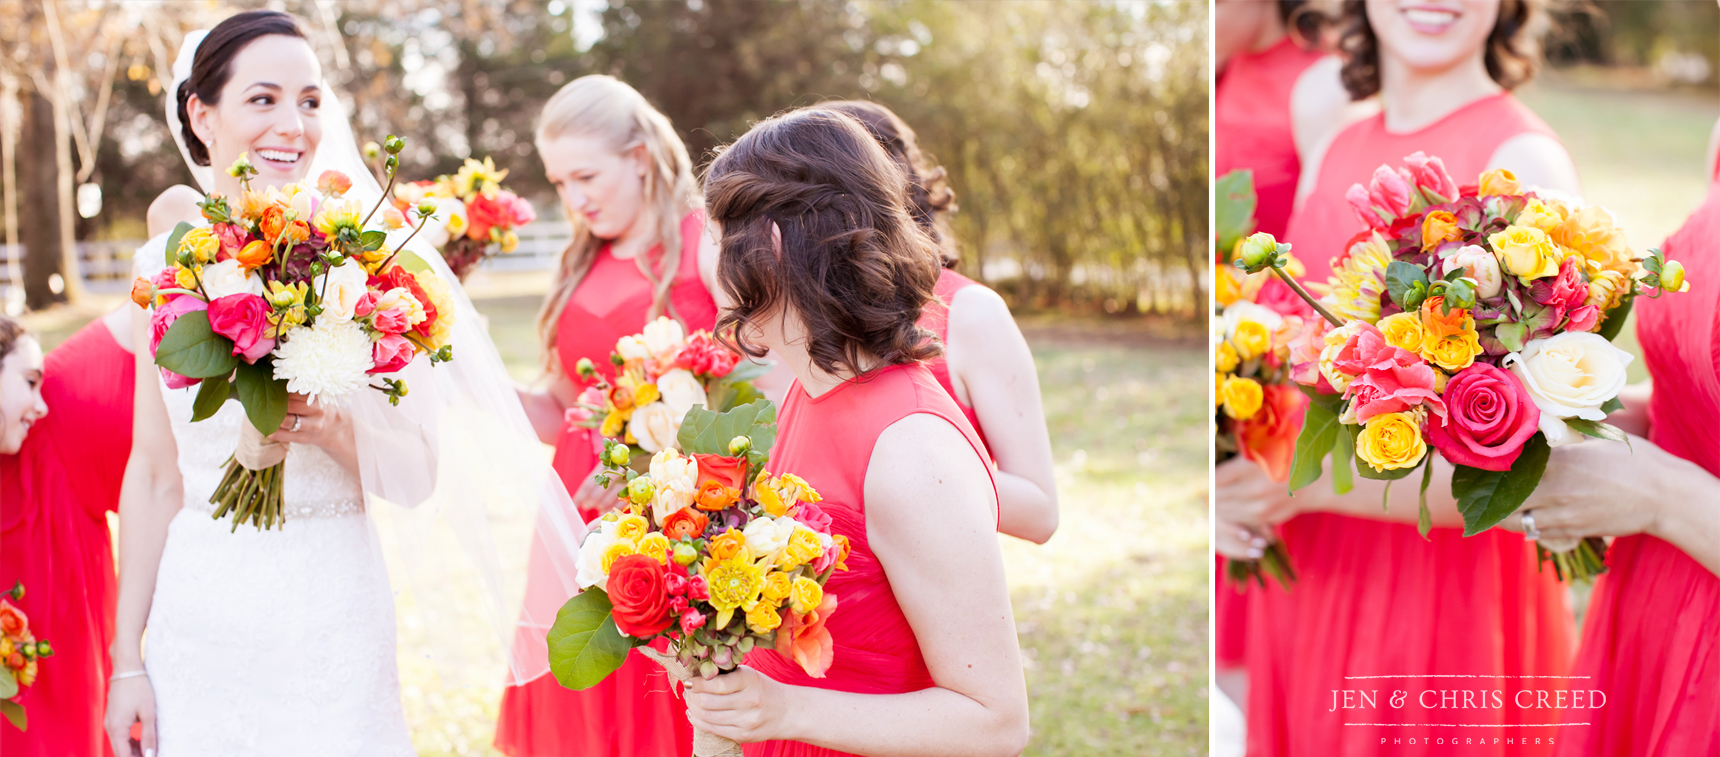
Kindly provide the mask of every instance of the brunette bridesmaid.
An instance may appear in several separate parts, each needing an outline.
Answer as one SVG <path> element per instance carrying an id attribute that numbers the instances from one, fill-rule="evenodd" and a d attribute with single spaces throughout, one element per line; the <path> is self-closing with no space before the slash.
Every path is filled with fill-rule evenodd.
<path id="1" fill-rule="evenodd" d="M 923 362 L 938 355 L 937 342 L 916 323 L 934 295 L 940 258 L 933 242 L 911 219 L 902 190 L 907 177 L 854 120 L 816 107 L 764 120 L 718 157 L 706 179 L 709 212 L 721 235 L 720 282 L 733 305 L 722 316 L 743 351 L 758 356 L 772 349 L 796 374 L 782 409 L 770 466 L 802 476 L 824 497 L 819 506 L 852 545 L 846 564 L 828 583 L 824 596 L 835 661 L 825 677 L 814 679 L 773 650 L 755 650 L 737 672 L 688 685 L 689 714 L 700 727 L 744 743 L 746 755 L 940 754 L 1018 755 L 1026 744 L 1027 698 L 996 529 L 999 503 L 982 440 Z"/>
<path id="2" fill-rule="evenodd" d="M 1546 714 L 1514 708 L 1441 710 L 1436 720 L 1393 721 L 1381 712 L 1351 712 L 1330 706 L 1330 692 L 1358 687 L 1345 676 L 1458 674 L 1495 677 L 1508 695 L 1528 677 L 1568 673 L 1574 632 L 1564 590 L 1550 571 L 1538 572 L 1533 544 L 1518 535 L 1496 530 L 1466 539 L 1449 490 L 1451 467 L 1440 465 L 1428 493 L 1436 527 L 1426 541 L 1416 531 L 1417 487 L 1392 488 L 1388 510 L 1381 511 L 1384 482 L 1362 479 L 1349 495 L 1333 495 L 1329 479 L 1316 482 L 1292 497 L 1252 466 L 1234 460 L 1219 467 L 1217 501 L 1220 519 L 1259 526 L 1282 522 L 1281 536 L 1300 577 L 1292 590 L 1251 592 L 1246 660 L 1249 673 L 1248 737 L 1251 755 L 1423 754 L 1422 737 L 1450 735 L 1419 723 L 1466 725 L 1465 733 L 1516 737 L 1465 749 L 1474 754 L 1549 754 L 1557 729 Z M 1397 165 L 1416 150 L 1440 157 L 1452 176 L 1467 184 L 1488 169 L 1509 169 L 1526 185 L 1576 194 L 1575 169 L 1554 133 L 1509 93 L 1534 75 L 1545 14 L 1542 0 L 1472 0 L 1404 5 L 1388 0 L 1346 0 L 1339 23 L 1343 82 L 1357 103 L 1352 122 L 1313 141 L 1286 236 L 1314 281 L 1324 281 L 1334 258 L 1360 225 L 1343 196 L 1351 183 L 1366 183 L 1378 165 Z M 1440 679 L 1398 679 L 1393 686 L 1438 688 Z"/>
<path id="3" fill-rule="evenodd" d="M 56 654 L 38 664 L 38 679 L 25 693 L 29 732 L 0 725 L 0 753 L 20 757 L 113 754 L 102 723 L 110 674 L 116 582 L 107 513 L 116 510 L 131 443 L 133 357 L 130 351 L 129 317 L 123 308 L 83 328 L 43 358 L 39 344 L 12 320 L 0 315 L 0 583 L 5 590 L 20 581 L 27 592 L 20 603 L 36 636 L 51 642 Z"/>
<path id="4" fill-rule="evenodd" d="M 909 209 L 914 219 L 939 245 L 942 263 L 932 301 L 924 310 L 918 324 L 938 337 L 945 352 L 925 363 L 979 435 L 994 463 L 1000 506 L 1000 532 L 1043 545 L 1058 526 L 1058 506 L 1050 443 L 1032 354 L 1005 302 L 992 290 L 954 271 L 959 259 L 946 219 L 954 209 L 954 194 L 945 181 L 946 172 L 920 151 L 915 134 L 896 114 L 881 105 L 863 101 L 834 101 L 818 105 L 858 120 L 909 178 Z"/>

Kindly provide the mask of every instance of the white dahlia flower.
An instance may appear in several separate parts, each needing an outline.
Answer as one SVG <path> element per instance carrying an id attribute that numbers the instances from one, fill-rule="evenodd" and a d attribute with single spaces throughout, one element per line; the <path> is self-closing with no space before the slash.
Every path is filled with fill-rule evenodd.
<path id="1" fill-rule="evenodd" d="M 289 392 L 325 399 L 340 398 L 363 387 L 368 381 L 367 371 L 374 366 L 372 344 L 363 327 L 352 321 L 334 321 L 320 317 L 314 327 L 293 329 L 274 351 L 274 378 L 287 380 Z"/>

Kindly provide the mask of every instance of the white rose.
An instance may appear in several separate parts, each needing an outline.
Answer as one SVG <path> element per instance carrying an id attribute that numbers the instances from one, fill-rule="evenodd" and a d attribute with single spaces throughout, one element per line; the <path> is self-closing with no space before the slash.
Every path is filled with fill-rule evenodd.
<path id="1" fill-rule="evenodd" d="M 265 292 L 261 277 L 248 274 L 236 259 L 231 259 L 204 266 L 201 272 L 201 278 L 204 290 L 211 300 L 235 294 L 247 293 L 261 295 Z"/>
<path id="2" fill-rule="evenodd" d="M 656 385 L 663 401 L 677 416 L 677 423 L 684 418 L 688 410 L 695 405 L 704 405 L 708 402 L 705 390 L 697 378 L 689 371 L 677 368 L 667 372 L 657 379 Z"/>
<path id="3" fill-rule="evenodd" d="M 651 356 L 665 362 L 673 358 L 675 354 L 685 343 L 685 333 L 680 323 L 667 317 L 660 317 L 653 322 L 646 325 L 642 333 L 644 346 Z"/>
<path id="4" fill-rule="evenodd" d="M 1269 308 L 1252 302 L 1240 300 L 1225 308 L 1223 317 L 1225 338 L 1234 336 L 1237 326 L 1244 321 L 1262 324 L 1268 334 L 1275 333 L 1283 323 L 1283 317 Z"/>
<path id="5" fill-rule="evenodd" d="M 753 559 L 768 558 L 772 563 L 787 545 L 791 536 L 798 524 L 789 517 L 772 518 L 764 516 L 751 520 L 742 531 L 748 549 Z"/>
<path id="6" fill-rule="evenodd" d="M 668 516 L 693 504 L 695 493 L 689 480 L 673 479 L 660 483 L 656 483 L 651 503 L 652 514 L 659 527 L 663 524 Z"/>
<path id="7" fill-rule="evenodd" d="M 1616 397 L 1627 381 L 1626 367 L 1634 357 L 1595 333 L 1566 332 L 1549 338 L 1530 341 L 1521 352 L 1507 354 L 1501 364 L 1517 377 L 1541 412 L 1539 426 L 1551 447 L 1578 441 L 1579 435 L 1570 432 L 1564 419 L 1577 418 L 1593 421 L 1605 421 L 1606 413 L 1600 409 L 1603 404 Z"/>
<path id="8" fill-rule="evenodd" d="M 1465 276 L 1477 281 L 1476 294 L 1478 298 L 1491 298 L 1499 295 L 1502 285 L 1502 274 L 1497 257 L 1491 252 L 1477 245 L 1465 245 L 1449 255 L 1444 262 L 1443 272 L 1448 274 L 1452 271 L 1461 268 L 1465 269 Z"/>
<path id="9" fill-rule="evenodd" d="M 603 555 L 617 540 L 615 536 L 600 529 L 589 532 L 579 550 L 576 562 L 576 582 L 582 590 L 595 586 L 601 589 L 606 589 L 607 574 L 603 570 Z"/>
<path id="10" fill-rule="evenodd" d="M 350 321 L 354 315 L 354 310 L 358 302 L 367 293 L 367 274 L 360 265 L 351 261 L 333 268 L 313 281 L 312 289 L 321 294 L 323 311 L 318 317 L 319 321 L 340 322 Z"/>
<path id="11" fill-rule="evenodd" d="M 643 341 L 637 336 L 628 336 L 620 338 L 616 345 L 616 353 L 628 361 L 649 359 L 651 353 L 646 347 Z"/>
<path id="12" fill-rule="evenodd" d="M 683 414 L 677 414 L 665 402 L 658 401 L 633 411 L 628 423 L 628 431 L 645 451 L 655 453 L 662 450 L 671 449 L 676 446 L 678 433 Z"/>
<path id="13" fill-rule="evenodd" d="M 696 460 L 682 454 L 674 448 L 665 448 L 654 454 L 649 467 L 649 474 L 654 484 L 660 488 L 676 481 L 682 484 L 691 491 L 697 481 L 698 471 Z"/>

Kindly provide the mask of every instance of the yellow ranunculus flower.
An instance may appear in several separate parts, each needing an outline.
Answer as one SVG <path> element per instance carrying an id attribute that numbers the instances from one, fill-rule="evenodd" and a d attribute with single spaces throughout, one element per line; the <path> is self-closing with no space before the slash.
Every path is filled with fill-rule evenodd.
<path id="1" fill-rule="evenodd" d="M 181 237 L 179 252 L 189 252 L 194 262 L 201 264 L 211 263 L 215 261 L 221 248 L 220 241 L 208 228 L 198 227 L 188 231 Z"/>
<path id="2" fill-rule="evenodd" d="M 667 565 L 669 557 L 668 551 L 670 547 L 669 539 L 660 532 L 651 532 L 639 539 L 638 544 L 639 553 L 653 557 L 661 564 Z"/>
<path id="3" fill-rule="evenodd" d="M 1242 296 L 1242 283 L 1240 273 L 1234 266 L 1221 263 L 1214 264 L 1215 296 L 1219 305 L 1228 307 Z"/>
<path id="4" fill-rule="evenodd" d="M 1250 360 L 1260 356 L 1267 352 L 1271 347 L 1270 334 L 1265 325 L 1255 321 L 1243 321 L 1237 324 L 1235 331 L 1229 342 L 1234 345 L 1238 357 L 1244 360 Z"/>
<path id="5" fill-rule="evenodd" d="M 1229 373 L 1234 371 L 1240 360 L 1236 349 L 1229 341 L 1219 343 L 1215 353 L 1215 368 L 1222 373 Z"/>
<path id="6" fill-rule="evenodd" d="M 1377 325 L 1388 343 L 1412 353 L 1420 351 L 1424 338 L 1424 331 L 1418 313 L 1400 312 L 1382 319 Z"/>
<path id="7" fill-rule="evenodd" d="M 1505 273 L 1517 276 L 1525 281 L 1558 274 L 1558 263 L 1562 256 L 1556 244 L 1541 230 L 1533 227 L 1509 226 L 1503 231 L 1490 235 L 1488 239 L 1501 263 Z"/>
<path id="8" fill-rule="evenodd" d="M 779 604 L 790 596 L 791 590 L 791 580 L 789 574 L 781 571 L 773 571 L 765 577 L 765 582 L 761 594 L 764 598 L 774 603 Z"/>
<path id="9" fill-rule="evenodd" d="M 1479 180 L 1478 192 L 1479 196 L 1510 195 L 1522 195 L 1522 187 L 1512 172 L 1504 169 L 1495 169 L 1482 174 Z"/>
<path id="10" fill-rule="evenodd" d="M 602 572 L 606 575 L 610 572 L 615 561 L 623 557 L 639 554 L 638 544 L 634 540 L 618 539 L 606 548 L 602 556 L 601 563 Z"/>
<path id="11" fill-rule="evenodd" d="M 505 254 L 511 253 L 517 248 L 519 241 L 519 237 L 517 233 L 511 230 L 502 233 L 499 241 L 500 247 L 500 251 Z"/>
<path id="12" fill-rule="evenodd" d="M 706 579 L 710 604 L 719 611 L 712 629 L 721 629 L 726 627 L 736 608 L 747 612 L 755 608 L 764 585 L 764 568 L 751 562 L 742 554 L 732 559 L 706 561 L 702 572 Z"/>
<path id="13" fill-rule="evenodd" d="M 1246 420 L 1258 412 L 1263 402 L 1263 389 L 1259 383 L 1249 378 L 1232 376 L 1227 377 L 1222 388 L 1222 406 L 1226 415 L 1236 420 Z"/>
<path id="14" fill-rule="evenodd" d="M 1538 199 L 1533 199 L 1528 202 L 1525 208 L 1516 218 L 1513 225 L 1536 228 L 1551 235 L 1558 229 L 1565 219 L 1557 206 L 1550 206 Z"/>
<path id="15" fill-rule="evenodd" d="M 791 585 L 790 602 L 795 612 L 805 614 L 814 610 L 822 603 L 823 595 L 823 589 L 818 582 L 810 578 L 802 576 L 794 579 Z"/>
<path id="16" fill-rule="evenodd" d="M 1421 462 L 1426 452 L 1426 447 L 1416 415 L 1410 412 L 1380 414 L 1365 424 L 1356 441 L 1357 455 L 1377 472 L 1414 467 Z"/>
<path id="17" fill-rule="evenodd" d="M 1598 306 L 1603 312 L 1617 305 L 1626 288 L 1626 277 L 1622 274 L 1615 271 L 1606 270 L 1592 273 L 1589 285 L 1589 294 L 1584 304 Z"/>
<path id="18" fill-rule="evenodd" d="M 1425 215 L 1421 231 L 1423 252 L 1432 250 L 1444 242 L 1460 240 L 1462 236 L 1462 232 L 1453 213 L 1446 211 L 1433 211 Z"/>
<path id="19" fill-rule="evenodd" d="M 753 632 L 761 634 L 773 631 L 781 625 L 781 618 L 776 606 L 770 603 L 761 602 L 755 604 L 753 608 L 746 612 L 746 624 Z"/>
<path id="20" fill-rule="evenodd" d="M 1214 398 L 1214 407 L 1220 407 L 1223 403 L 1223 387 L 1225 382 L 1226 374 L 1214 372 L 1214 388 L 1213 392 Z"/>
<path id="21" fill-rule="evenodd" d="M 791 532 L 787 545 L 778 557 L 777 563 L 779 567 L 789 570 L 808 563 L 823 555 L 824 551 L 816 532 L 804 526 L 798 526 Z"/>
<path id="22" fill-rule="evenodd" d="M 1482 351 L 1477 334 L 1472 331 L 1452 336 L 1427 338 L 1420 347 L 1419 354 L 1421 358 L 1444 370 L 1455 373 L 1470 366 Z"/>

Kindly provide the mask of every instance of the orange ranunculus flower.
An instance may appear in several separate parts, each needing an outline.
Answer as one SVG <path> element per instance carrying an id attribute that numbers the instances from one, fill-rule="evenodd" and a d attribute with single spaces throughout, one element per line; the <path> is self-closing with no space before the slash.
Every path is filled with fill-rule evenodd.
<path id="1" fill-rule="evenodd" d="M 154 297 L 154 284 L 148 279 L 140 277 L 134 281 L 130 293 L 131 300 L 141 308 L 148 309 Z"/>
<path id="2" fill-rule="evenodd" d="M 610 391 L 610 402 L 613 407 L 618 410 L 624 411 L 632 408 L 635 396 L 634 391 L 631 387 L 622 385 L 613 385 Z"/>
<path id="3" fill-rule="evenodd" d="M 694 504 L 698 509 L 708 511 L 721 511 L 733 505 L 739 500 L 741 492 L 737 489 L 725 486 L 718 480 L 707 480 L 700 485 L 694 499 Z"/>
<path id="4" fill-rule="evenodd" d="M 1467 309 L 1454 308 L 1448 313 L 1443 312 L 1443 296 L 1434 296 L 1424 300 L 1420 313 L 1424 338 L 1441 338 L 1460 334 L 1467 330 L 1473 330 L 1472 317 Z M 1465 324 L 1471 324 L 1467 329 Z"/>
<path id="5" fill-rule="evenodd" d="M 301 243 L 308 239 L 309 227 L 306 221 L 287 218 L 288 209 L 278 205 L 270 205 L 263 213 L 259 226 L 265 240 L 271 244 L 280 244 L 289 245 Z"/>
<path id="6" fill-rule="evenodd" d="M 20 636 L 28 629 L 28 617 L 19 609 L 8 601 L 0 600 L 0 632 L 10 636 Z"/>
<path id="7" fill-rule="evenodd" d="M 1296 439 L 1307 404 L 1307 397 L 1293 385 L 1270 385 L 1263 387 L 1264 398 L 1260 409 L 1248 419 L 1235 422 L 1235 431 L 1241 456 L 1259 465 L 1272 480 L 1281 482 L 1287 479 L 1294 452 Z"/>
<path id="8" fill-rule="evenodd" d="M 742 458 L 710 454 L 696 454 L 691 456 L 697 461 L 699 471 L 697 482 L 702 488 L 704 483 L 711 481 L 719 482 L 722 486 L 733 489 L 744 489 L 744 462 Z"/>
<path id="9" fill-rule="evenodd" d="M 709 551 L 712 559 L 719 561 L 729 560 L 746 549 L 746 541 L 744 535 L 738 530 L 731 527 L 722 534 L 710 540 Z"/>
<path id="10" fill-rule="evenodd" d="M 837 608 L 837 595 L 826 592 L 818 607 L 812 612 L 802 615 L 791 610 L 777 630 L 775 649 L 786 658 L 798 663 L 810 677 L 823 678 L 833 662 L 834 644 L 826 623 Z"/>
<path id="11" fill-rule="evenodd" d="M 709 522 L 708 516 L 694 508 L 683 507 L 665 518 L 662 527 L 662 531 L 670 540 L 679 540 L 685 538 L 698 538 L 708 526 Z"/>
<path id="12" fill-rule="evenodd" d="M 1427 214 L 1424 218 L 1422 228 L 1422 248 L 1424 252 L 1430 250 L 1447 241 L 1456 241 L 1462 239 L 1462 232 L 1453 213 L 1446 211 L 1434 211 Z"/>
<path id="13" fill-rule="evenodd" d="M 1468 310 L 1460 308 L 1453 309 L 1449 314 L 1442 313 L 1443 296 L 1430 297 L 1424 302 L 1421 312 L 1423 339 L 1418 355 L 1424 360 L 1446 371 L 1455 372 L 1469 367 L 1477 356 L 1483 352 L 1473 318 Z"/>
<path id="14" fill-rule="evenodd" d="M 1512 172 L 1504 169 L 1495 169 L 1482 174 L 1479 180 L 1478 193 L 1481 196 L 1508 195 L 1521 195 L 1523 191 L 1520 184 Z"/>
<path id="15" fill-rule="evenodd" d="M 317 189 L 325 195 L 338 195 L 350 190 L 352 186 L 352 181 L 348 176 L 341 172 L 333 170 L 326 170 L 319 177 L 317 183 Z"/>
<path id="16" fill-rule="evenodd" d="M 246 270 L 254 269 L 270 263 L 273 259 L 273 249 L 267 244 L 259 240 L 253 240 L 244 246 L 234 257 Z"/>
<path id="17" fill-rule="evenodd" d="M 5 658 L 6 666 L 16 671 L 22 669 L 25 663 L 24 656 L 20 653 L 15 651 Z"/>

